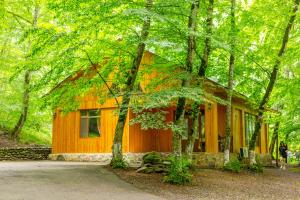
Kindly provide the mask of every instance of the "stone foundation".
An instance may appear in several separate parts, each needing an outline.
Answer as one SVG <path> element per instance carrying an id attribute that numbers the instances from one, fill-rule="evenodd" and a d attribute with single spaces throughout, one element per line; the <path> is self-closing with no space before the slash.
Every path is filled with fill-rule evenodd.
<path id="1" fill-rule="evenodd" d="M 89 162 L 99 162 L 104 165 L 108 165 L 110 162 L 112 157 L 112 153 L 65 153 L 63 154 L 50 154 L 49 157 L 50 160 L 66 161 L 70 161 Z M 144 154 L 145 153 L 124 153 L 123 155 L 126 162 L 128 162 L 131 167 L 137 167 L 141 166 L 142 162 L 142 158 Z"/>
<path id="2" fill-rule="evenodd" d="M 19 148 L 0 148 L 0 161 L 5 161 L 24 160 L 47 160 L 48 158 L 48 156 L 51 152 L 51 148 L 45 147 L 21 147 Z"/>
<path id="3" fill-rule="evenodd" d="M 224 154 L 222 153 L 212 153 L 200 152 L 198 153 L 194 153 L 193 158 L 193 165 L 200 168 L 221 168 L 223 167 L 224 159 Z M 272 166 L 272 162 L 271 155 L 269 154 L 256 154 L 257 158 L 257 162 L 258 160 L 264 166 Z M 232 153 L 230 153 L 230 159 L 238 158 L 238 154 Z M 244 162 L 248 162 L 246 159 Z"/>
<path id="4" fill-rule="evenodd" d="M 50 160 L 70 161 L 93 162 L 99 162 L 104 165 L 108 165 L 111 161 L 112 155 L 111 153 L 68 153 L 64 154 L 50 154 L 49 157 Z M 200 153 L 194 153 L 193 158 L 193 163 L 196 167 L 203 168 L 222 168 L 224 160 L 224 153 L 208 153 L 202 152 Z M 142 159 L 145 153 L 125 153 L 123 154 L 125 161 L 128 162 L 131 167 L 139 167 L 142 165 L 143 159 Z M 271 166 L 271 156 L 268 154 L 260 154 L 260 160 L 264 166 Z M 237 158 L 238 154 L 234 154 L 230 153 L 230 158 Z M 161 153 L 165 157 L 171 153 Z"/>

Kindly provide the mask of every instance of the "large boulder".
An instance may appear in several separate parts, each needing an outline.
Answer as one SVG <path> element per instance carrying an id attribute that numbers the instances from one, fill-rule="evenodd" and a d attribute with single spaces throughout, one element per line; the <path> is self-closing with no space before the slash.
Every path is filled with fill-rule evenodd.
<path id="1" fill-rule="evenodd" d="M 162 154 L 161 154 L 157 152 L 148 152 L 150 153 L 146 153 L 143 157 L 143 164 L 153 164 L 153 165 L 157 164 L 161 164 L 163 162 L 163 158 Z"/>

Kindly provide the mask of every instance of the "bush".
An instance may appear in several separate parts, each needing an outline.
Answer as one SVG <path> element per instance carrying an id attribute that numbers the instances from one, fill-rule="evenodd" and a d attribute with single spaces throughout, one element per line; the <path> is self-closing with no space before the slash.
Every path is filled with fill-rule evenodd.
<path id="1" fill-rule="evenodd" d="M 146 164 L 148 163 L 153 164 L 157 164 L 162 163 L 163 159 L 162 155 L 160 153 L 156 152 L 152 152 L 145 154 L 143 157 L 143 163 Z"/>
<path id="2" fill-rule="evenodd" d="M 113 169 L 124 169 L 128 168 L 128 163 L 123 159 L 112 159 L 112 160 L 110 164 Z"/>
<path id="3" fill-rule="evenodd" d="M 257 164 L 251 165 L 249 166 L 249 170 L 253 172 L 260 173 L 261 173 L 265 170 L 264 169 L 263 165 L 259 162 L 255 163 Z"/>
<path id="4" fill-rule="evenodd" d="M 264 168 L 260 159 L 260 156 L 258 155 L 256 155 L 256 164 L 252 165 L 249 165 L 248 169 L 253 172 L 260 173 L 262 173 L 264 170 Z"/>
<path id="5" fill-rule="evenodd" d="M 179 185 L 190 183 L 192 180 L 192 176 L 189 171 L 190 162 L 185 157 L 177 158 L 173 156 L 172 156 L 167 159 L 171 162 L 167 175 L 164 178 L 164 182 L 170 183 L 173 184 L 181 184 Z"/>
<path id="6" fill-rule="evenodd" d="M 226 164 L 225 164 L 223 168 L 224 170 L 233 172 L 238 173 L 241 171 L 242 167 L 242 166 L 239 160 L 237 159 L 233 159 L 231 160 Z"/>

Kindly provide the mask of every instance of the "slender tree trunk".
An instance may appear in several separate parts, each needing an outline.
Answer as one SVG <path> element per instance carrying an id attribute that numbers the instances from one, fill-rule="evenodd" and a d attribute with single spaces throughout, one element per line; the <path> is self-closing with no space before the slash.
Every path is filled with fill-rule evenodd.
<path id="1" fill-rule="evenodd" d="M 27 119 L 29 106 L 30 90 L 30 79 L 31 73 L 30 69 L 25 71 L 24 80 L 23 86 L 24 90 L 23 96 L 22 111 L 18 121 L 13 130 L 12 130 L 10 135 L 12 139 L 16 140 L 17 139 L 18 139 L 24 125 Z M 33 20 L 32 25 L 34 29 L 37 25 L 38 18 L 39 14 L 39 8 L 36 4 L 34 11 L 34 12 Z M 31 45 L 32 44 L 29 44 L 29 49 Z"/>
<path id="2" fill-rule="evenodd" d="M 272 157 L 273 160 L 274 158 L 273 154 L 276 142 L 279 129 L 280 122 L 278 120 L 275 124 L 273 133 L 269 149 L 269 152 Z"/>
<path id="3" fill-rule="evenodd" d="M 277 134 L 276 139 L 276 166 L 279 167 L 278 159 L 279 155 L 278 156 L 279 152 L 279 134 Z"/>
<path id="4" fill-rule="evenodd" d="M 284 55 L 289 38 L 289 35 L 292 27 L 295 20 L 297 11 L 298 11 L 299 3 L 300 0 L 295 0 L 294 3 L 292 13 L 289 20 L 286 28 L 285 29 L 284 35 L 282 40 L 282 44 L 277 56 L 277 58 L 274 65 L 266 91 L 263 98 L 260 103 L 259 107 L 258 116 L 256 117 L 255 128 L 254 132 L 251 139 L 249 147 L 249 153 L 250 165 L 252 165 L 256 163 L 255 156 L 255 146 L 257 138 L 260 132 L 264 114 L 265 108 L 268 102 L 274 87 L 277 78 L 279 67 L 281 63 L 281 59 Z"/>
<path id="5" fill-rule="evenodd" d="M 231 126 L 232 106 L 232 102 L 233 84 L 235 60 L 235 47 L 236 35 L 235 14 L 236 2 L 235 0 L 231 0 L 231 42 L 229 67 L 228 80 L 228 85 L 227 98 L 228 104 L 226 108 L 226 138 L 225 142 L 224 159 L 224 164 L 228 163 L 230 159 L 230 153 L 231 133 L 232 131 Z"/>
<path id="6" fill-rule="evenodd" d="M 198 75 L 201 79 L 205 77 L 205 72 L 207 68 L 208 64 L 208 60 L 211 50 L 211 42 L 212 28 L 213 12 L 214 0 L 209 0 L 209 5 L 207 10 L 206 29 L 206 35 L 204 45 L 203 53 L 202 53 L 200 66 L 198 71 Z M 188 138 L 187 142 L 186 153 L 188 158 L 191 160 L 194 147 L 195 140 L 199 126 L 198 120 L 200 109 L 200 103 L 196 102 L 194 102 L 192 106 L 192 110 L 190 119 L 191 119 L 192 128 L 188 131 Z M 203 88 L 203 84 L 199 84 L 198 87 Z"/>
<path id="7" fill-rule="evenodd" d="M 136 79 L 143 55 L 146 46 L 145 41 L 148 37 L 149 33 L 151 18 L 148 14 L 144 22 L 141 35 L 141 40 L 138 46 L 135 58 L 134 59 L 127 79 L 126 84 L 126 90 L 121 102 L 119 116 L 115 131 L 114 139 L 113 143 L 112 150 L 113 157 L 112 162 L 116 161 L 121 160 L 123 159 L 122 152 L 122 143 L 125 123 L 126 121 L 129 105 L 131 97 L 131 92 L 132 92 L 134 88 L 134 84 Z M 148 11 L 150 11 L 153 5 L 153 0 L 146 0 L 146 6 L 145 6 Z"/>
<path id="8" fill-rule="evenodd" d="M 196 45 L 196 38 L 195 34 L 197 25 L 197 17 L 199 6 L 199 0 L 194 0 L 191 5 L 191 9 L 189 17 L 188 25 L 189 33 L 187 43 L 188 45 L 186 63 L 186 68 L 188 73 L 192 73 L 193 66 L 194 62 L 194 57 Z M 174 124 L 178 126 L 181 125 L 184 120 L 184 112 L 186 103 L 186 99 L 184 97 L 180 97 L 178 100 L 176 109 L 175 113 L 175 117 Z M 181 145 L 181 133 L 177 131 L 173 131 L 173 151 L 174 155 L 178 158 L 181 157 L 182 150 Z M 182 80 L 182 87 L 189 87 L 190 85 L 190 79 L 186 79 Z"/>

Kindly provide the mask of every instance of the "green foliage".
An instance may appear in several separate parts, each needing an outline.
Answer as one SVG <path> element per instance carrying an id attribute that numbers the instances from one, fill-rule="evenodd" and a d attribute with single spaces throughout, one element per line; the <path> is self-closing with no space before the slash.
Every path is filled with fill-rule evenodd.
<path id="1" fill-rule="evenodd" d="M 113 169 L 124 169 L 128 168 L 129 165 L 128 164 L 124 159 L 112 159 L 110 164 Z"/>
<path id="2" fill-rule="evenodd" d="M 256 155 L 256 159 L 254 160 L 256 160 L 256 164 L 250 165 L 248 167 L 249 170 L 256 173 L 261 173 L 265 170 L 264 169 L 263 165 L 260 159 L 260 156 L 258 155 Z"/>
<path id="3" fill-rule="evenodd" d="M 131 108 L 136 108 L 138 116 L 132 123 L 141 123 L 145 129 L 158 128 L 169 128 L 178 132 L 183 128 L 165 122 L 164 113 L 151 114 L 143 111 L 155 108 L 166 108 L 180 97 L 185 97 L 188 103 L 195 101 L 204 102 L 208 99 L 213 99 L 224 104 L 227 103 L 216 97 L 206 93 L 198 86 L 197 73 L 204 44 L 207 8 L 207 1 L 200 1 L 199 22 L 195 34 L 197 41 L 197 51 L 192 73 L 186 73 L 185 68 L 188 15 L 190 10 L 190 1 L 174 0 L 156 0 L 152 12 L 146 12 L 144 8 L 144 0 L 128 1 L 113 0 L 109 1 L 83 1 L 75 0 L 62 2 L 57 0 L 43 1 L 16 0 L 12 2 L 0 1 L 0 86 L 0 127 L 13 128 L 21 112 L 24 70 L 31 70 L 31 82 L 30 111 L 24 128 L 32 135 L 39 135 L 41 131 L 51 133 L 51 113 L 40 109 L 42 105 L 50 110 L 59 106 L 66 112 L 77 109 L 79 105 L 77 96 L 82 96 L 90 91 L 93 86 L 100 88 L 105 87 L 104 81 L 98 76 L 79 80 L 74 84 L 68 84 L 50 93 L 51 89 L 80 70 L 87 71 L 92 64 L 100 64 L 98 71 L 106 81 L 114 83 L 113 95 L 102 95 L 108 93 L 101 90 L 94 93 L 103 102 L 106 98 L 114 96 L 118 97 L 123 95 L 129 68 L 134 58 L 137 43 L 140 39 L 142 20 L 148 15 L 152 16 L 152 20 L 149 38 L 146 42 L 146 49 L 156 54 L 155 63 L 143 66 L 139 71 L 136 87 L 144 80 L 144 76 L 157 72 L 157 77 L 152 78 L 148 86 L 142 91 L 137 88 L 132 94 L 136 97 L 131 102 Z M 254 109 L 264 93 L 271 68 L 275 60 L 290 11 L 294 0 L 267 0 L 265 1 L 238 1 L 236 10 L 237 40 L 236 45 L 235 90 L 250 98 Z M 297 108 L 300 103 L 299 37 L 300 35 L 299 16 L 297 16 L 288 45 L 288 49 L 283 57 L 277 84 L 268 106 L 280 110 L 282 115 L 271 114 L 265 119 L 275 119 L 282 121 L 279 133 L 280 140 L 287 141 L 290 150 L 300 150 L 300 112 Z M 215 1 L 212 40 L 212 50 L 206 75 L 209 78 L 223 85 L 227 84 L 227 76 L 230 36 L 230 21 L 228 16 L 230 12 L 230 1 Z M 37 28 L 32 28 L 33 10 L 37 5 L 40 9 Z M 193 80 L 190 86 L 183 88 L 178 80 L 184 78 Z"/>
<path id="4" fill-rule="evenodd" d="M 233 159 L 231 159 L 228 163 L 224 165 L 223 169 L 227 171 L 229 171 L 237 173 L 241 172 L 242 168 L 242 166 L 239 160 L 235 158 Z"/>
<path id="5" fill-rule="evenodd" d="M 189 160 L 186 158 L 185 157 L 177 158 L 175 156 L 170 156 L 168 159 L 171 163 L 170 167 L 169 165 L 169 170 L 167 174 L 164 178 L 164 182 L 170 183 L 172 184 L 176 184 L 180 185 L 190 183 L 192 180 L 192 176 L 190 172 L 189 173 L 189 168 L 191 164 Z"/>
<path id="6" fill-rule="evenodd" d="M 162 155 L 158 152 L 152 152 L 145 154 L 143 157 L 143 163 L 146 164 L 148 163 L 153 164 L 158 164 L 162 162 L 163 160 L 163 159 Z"/>
<path id="7" fill-rule="evenodd" d="M 264 168 L 262 164 L 258 162 L 257 163 L 249 166 L 249 170 L 256 173 L 262 173 L 264 170 Z"/>
<path id="8" fill-rule="evenodd" d="M 27 144 L 49 145 L 51 145 L 51 132 L 48 131 L 50 130 L 46 130 L 46 132 L 41 132 L 31 131 L 33 130 L 26 127 L 25 128 L 20 136 L 19 141 L 20 143 Z"/>

